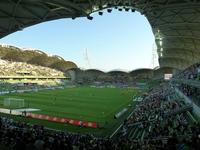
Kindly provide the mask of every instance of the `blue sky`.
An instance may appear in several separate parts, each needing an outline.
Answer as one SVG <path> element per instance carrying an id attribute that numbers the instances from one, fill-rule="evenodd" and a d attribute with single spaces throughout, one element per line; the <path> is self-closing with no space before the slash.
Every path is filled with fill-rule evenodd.
<path id="1" fill-rule="evenodd" d="M 78 18 L 74 20 L 70 19 L 63 19 L 47 22 L 41 24 L 35 25 L 0 39 L 0 43 L 10 44 L 18 47 L 33 48 L 39 49 L 49 54 L 55 54 L 60 56 L 67 60 L 75 62 L 80 68 L 88 69 L 91 68 L 99 69 L 105 71 L 116 70 L 120 69 L 121 70 L 130 71 L 139 68 L 147 68 L 151 67 L 152 59 L 152 52 L 154 41 L 153 32 L 152 34 L 151 28 L 146 18 L 139 13 L 125 12 L 118 12 L 117 10 L 113 10 L 111 14 L 104 11 L 104 15 L 100 16 L 96 13 L 91 15 L 95 18 L 91 21 L 86 18 Z M 88 53 L 89 63 L 85 60 L 86 54 L 86 48 Z"/>

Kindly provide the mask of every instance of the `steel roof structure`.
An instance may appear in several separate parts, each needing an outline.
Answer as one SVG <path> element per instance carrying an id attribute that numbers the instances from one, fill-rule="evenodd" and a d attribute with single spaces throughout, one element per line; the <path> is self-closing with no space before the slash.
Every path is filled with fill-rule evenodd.
<path id="1" fill-rule="evenodd" d="M 92 13 L 104 9 L 108 9 L 109 12 L 111 12 L 111 8 L 115 8 L 120 10 L 129 11 L 137 11 L 141 12 L 141 14 L 146 16 L 152 28 L 157 46 L 157 50 L 159 57 L 159 62 L 161 67 L 171 67 L 181 69 L 183 69 L 194 63 L 198 62 L 200 57 L 200 0 L 0 0 L 0 38 L 1 38 L 16 31 L 22 30 L 27 27 L 40 23 L 47 21 L 52 20 L 63 18 L 70 18 L 74 19 L 77 17 L 88 17 L 89 20 L 93 18 L 89 15 Z M 103 13 L 98 13 L 101 15 Z"/>

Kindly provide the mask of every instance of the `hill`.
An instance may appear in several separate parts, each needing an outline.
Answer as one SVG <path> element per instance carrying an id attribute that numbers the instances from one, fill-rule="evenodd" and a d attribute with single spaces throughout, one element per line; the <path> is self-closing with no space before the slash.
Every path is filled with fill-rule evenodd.
<path id="1" fill-rule="evenodd" d="M 0 45 L 0 58 L 4 60 L 16 62 L 24 62 L 28 64 L 37 65 L 54 69 L 65 72 L 66 71 L 73 68 L 77 68 L 77 65 L 74 63 L 73 62 L 64 60 L 62 57 L 55 55 L 53 55 L 51 56 L 39 50 L 33 49 L 21 49 L 13 46 L 5 45 Z"/>

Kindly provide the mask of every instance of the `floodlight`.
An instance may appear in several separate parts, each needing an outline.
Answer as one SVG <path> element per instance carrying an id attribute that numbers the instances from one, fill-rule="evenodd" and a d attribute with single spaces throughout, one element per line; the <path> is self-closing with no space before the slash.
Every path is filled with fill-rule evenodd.
<path id="1" fill-rule="evenodd" d="M 100 11 L 100 12 L 97 13 L 102 16 L 103 14 L 104 13 Z"/>
<path id="2" fill-rule="evenodd" d="M 88 21 L 89 20 L 93 20 L 93 17 L 91 16 L 87 16 Z"/>
<path id="3" fill-rule="evenodd" d="M 107 12 L 110 13 L 112 12 L 112 9 L 107 9 Z"/>
<path id="4" fill-rule="evenodd" d="M 135 9 L 131 9 L 132 12 L 135 12 Z"/>

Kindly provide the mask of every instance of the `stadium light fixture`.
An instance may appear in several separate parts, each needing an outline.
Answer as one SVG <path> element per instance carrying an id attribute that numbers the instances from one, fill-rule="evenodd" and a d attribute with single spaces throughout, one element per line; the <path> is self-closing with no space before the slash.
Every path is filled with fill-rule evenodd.
<path id="1" fill-rule="evenodd" d="M 22 31 L 24 29 L 23 24 L 16 24 L 15 27 L 17 29 L 20 31 Z"/>
<path id="2" fill-rule="evenodd" d="M 102 13 L 101 11 L 97 13 L 101 16 L 103 15 L 103 12 Z"/>
<path id="3" fill-rule="evenodd" d="M 112 9 L 107 9 L 107 12 L 110 13 L 112 12 Z"/>
<path id="4" fill-rule="evenodd" d="M 163 42 L 161 39 L 159 43 L 162 48 Z"/>
<path id="5" fill-rule="evenodd" d="M 133 12 L 137 11 L 133 8 L 133 9 L 130 10 Z"/>
<path id="6" fill-rule="evenodd" d="M 24 29 L 23 26 L 19 26 L 18 30 L 19 28 L 19 31 L 22 31 Z"/>
<path id="7" fill-rule="evenodd" d="M 93 17 L 88 15 L 87 18 L 89 20 L 93 20 Z"/>

